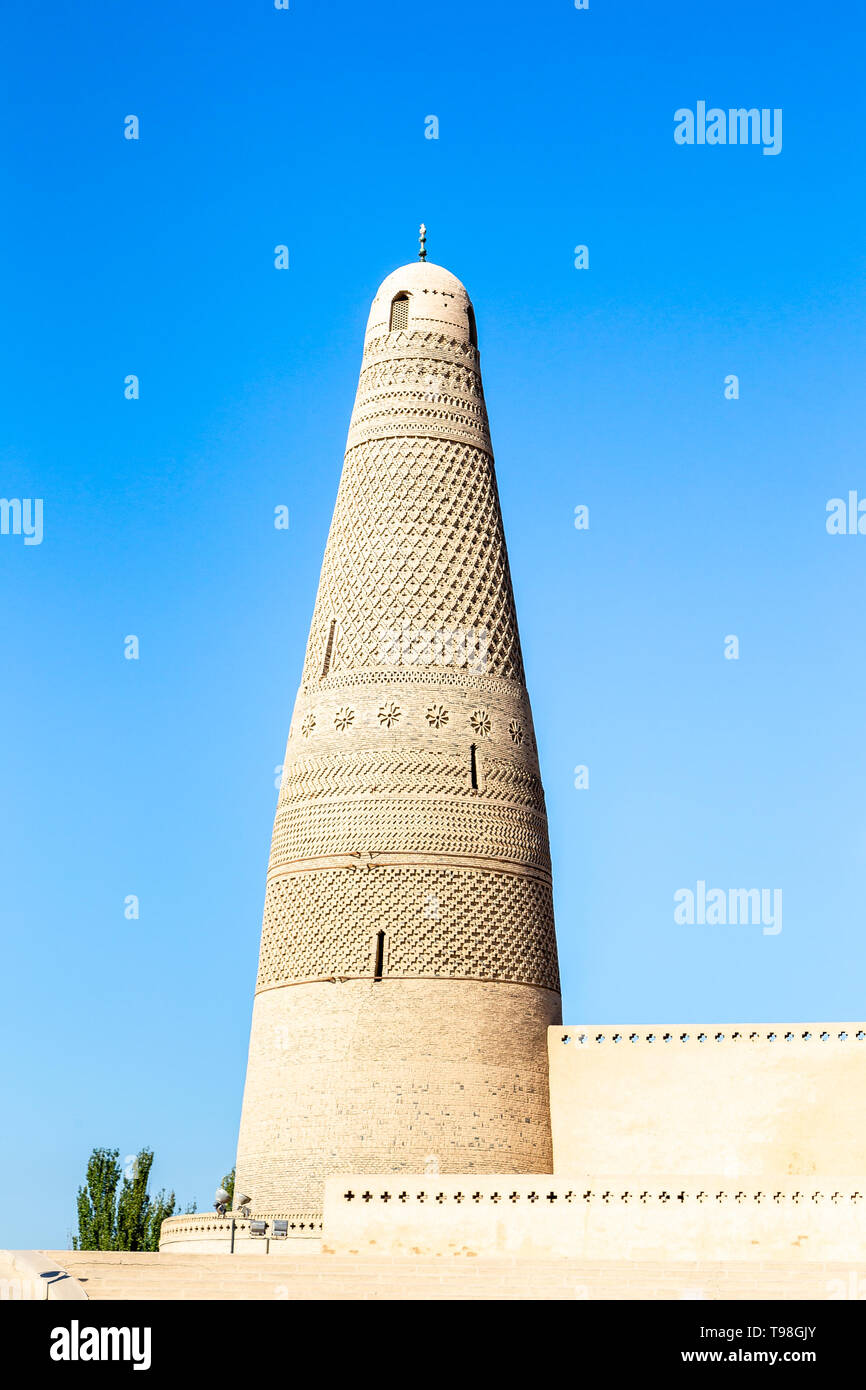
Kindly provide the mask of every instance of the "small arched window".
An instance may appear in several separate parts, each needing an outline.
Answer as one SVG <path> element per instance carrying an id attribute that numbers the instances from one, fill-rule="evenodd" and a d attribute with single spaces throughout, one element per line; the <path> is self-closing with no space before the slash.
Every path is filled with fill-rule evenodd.
<path id="1" fill-rule="evenodd" d="M 392 300 L 391 307 L 389 331 L 395 331 L 406 328 L 408 324 L 409 295 L 405 293 L 400 293 Z"/>
<path id="2" fill-rule="evenodd" d="M 470 303 L 467 306 L 467 312 L 469 332 L 470 342 L 473 347 L 477 348 L 477 332 L 474 311 Z"/>

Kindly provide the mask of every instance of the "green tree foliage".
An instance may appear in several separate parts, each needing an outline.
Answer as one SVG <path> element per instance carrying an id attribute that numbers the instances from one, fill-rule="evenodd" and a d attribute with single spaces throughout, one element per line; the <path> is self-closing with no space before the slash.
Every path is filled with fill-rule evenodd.
<path id="1" fill-rule="evenodd" d="M 73 1238 L 73 1249 L 106 1250 L 115 1249 L 116 1215 L 115 1208 L 117 1187 L 121 1172 L 118 1160 L 119 1150 L 94 1149 L 88 1162 L 85 1185 L 78 1190 L 77 1206 L 79 1231 L 77 1238 Z"/>
<path id="2" fill-rule="evenodd" d="M 161 1223 L 176 1211 L 174 1192 L 149 1195 L 147 1189 L 154 1156 L 152 1149 L 143 1149 L 129 1164 L 122 1178 L 118 1150 L 94 1149 L 88 1162 L 85 1184 L 78 1192 L 78 1236 L 73 1238 L 73 1248 L 79 1250 L 158 1251 Z M 195 1211 L 194 1203 L 186 1211 Z"/>
<path id="3" fill-rule="evenodd" d="M 227 1204 L 228 1209 L 232 1211 L 233 1207 L 236 1168 L 234 1166 L 230 1173 L 224 1176 L 221 1181 L 221 1186 L 229 1195 L 229 1200 Z"/>

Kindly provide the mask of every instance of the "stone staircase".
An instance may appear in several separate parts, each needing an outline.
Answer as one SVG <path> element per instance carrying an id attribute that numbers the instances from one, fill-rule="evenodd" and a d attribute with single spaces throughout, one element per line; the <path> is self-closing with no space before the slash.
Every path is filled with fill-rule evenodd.
<path id="1" fill-rule="evenodd" d="M 835 1299 L 856 1297 L 866 1289 L 866 1267 L 857 1270 L 853 1286 L 851 1266 L 843 1264 L 635 1262 L 620 1261 L 586 1262 L 566 1258 L 347 1256 L 325 1254 L 318 1256 L 175 1254 L 50 1251 L 36 1254 L 69 1272 L 91 1300 L 410 1300 L 755 1299 Z"/>

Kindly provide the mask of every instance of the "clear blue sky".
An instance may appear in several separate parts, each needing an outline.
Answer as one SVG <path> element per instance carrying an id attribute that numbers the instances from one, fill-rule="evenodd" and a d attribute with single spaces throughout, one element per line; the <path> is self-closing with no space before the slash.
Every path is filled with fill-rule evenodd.
<path id="1" fill-rule="evenodd" d="M 2 496 L 44 498 L 43 544 L 0 535 L 2 998 L 2 1244 L 63 1246 L 73 1225 L 75 1191 L 92 1145 L 157 1149 L 156 1179 L 203 1207 L 234 1158 L 275 790 L 341 464 L 369 302 L 383 276 L 415 255 L 418 222 L 428 223 L 430 258 L 459 274 L 474 299 L 504 514 L 550 815 L 567 1022 L 848 1020 L 864 1015 L 866 537 L 828 537 L 826 500 L 866 486 L 864 458 L 864 14 L 859 4 L 734 0 L 722 7 L 592 0 L 588 12 L 560 3 L 292 3 L 287 13 L 262 0 L 192 6 L 45 3 L 8 12 L 2 129 Z M 675 145 L 673 112 L 697 104 L 783 108 L 783 150 Z M 782 888 L 784 930 L 675 924 L 672 894 L 701 880 L 710 886 Z M 289 532 L 272 528 L 275 505 L 290 506 Z M 140 637 L 140 661 L 123 660 L 125 635 Z M 140 116 L 140 141 L 122 138 L 127 114 Z M 140 401 L 123 399 L 127 374 L 141 377 Z M 272 268 L 278 243 L 290 246 L 291 269 Z M 590 270 L 573 268 L 576 244 L 590 246 Z M 578 503 L 591 507 L 588 533 L 573 528 Z M 723 398 L 727 374 L 740 376 L 740 400 Z M 589 790 L 573 788 L 575 765 L 589 765 Z M 740 660 L 724 660 L 726 635 L 739 636 Z M 139 895 L 140 919 L 124 919 L 126 895 Z M 423 138 L 429 114 L 440 119 L 439 141 Z"/>

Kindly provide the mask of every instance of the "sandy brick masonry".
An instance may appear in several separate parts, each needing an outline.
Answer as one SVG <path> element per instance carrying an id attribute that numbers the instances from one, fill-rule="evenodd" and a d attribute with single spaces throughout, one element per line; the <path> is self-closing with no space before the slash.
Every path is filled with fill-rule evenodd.
<path id="1" fill-rule="evenodd" d="M 420 260 L 389 275 L 374 299 L 367 328 L 359 383 L 288 742 L 273 834 L 237 1161 L 237 1187 L 250 1197 L 253 1214 L 321 1210 L 325 1175 L 344 1171 L 543 1172 L 551 1169 L 546 1030 L 561 1018 L 547 822 L 488 427 L 472 307 L 463 284 L 445 269 Z"/>
<path id="2" fill-rule="evenodd" d="M 324 1172 L 381 1171 L 383 1154 L 392 1172 L 418 1172 L 435 1165 L 443 1172 L 551 1171 L 546 1035 L 549 1018 L 549 994 L 503 982 L 385 979 L 336 981 L 261 992 L 256 998 L 245 1104 L 243 1138 L 246 1168 L 240 1170 L 239 1188 L 254 1198 L 255 1212 L 288 1210 L 279 1199 L 288 1185 L 298 1200 L 295 1210 L 322 1210 Z"/>

